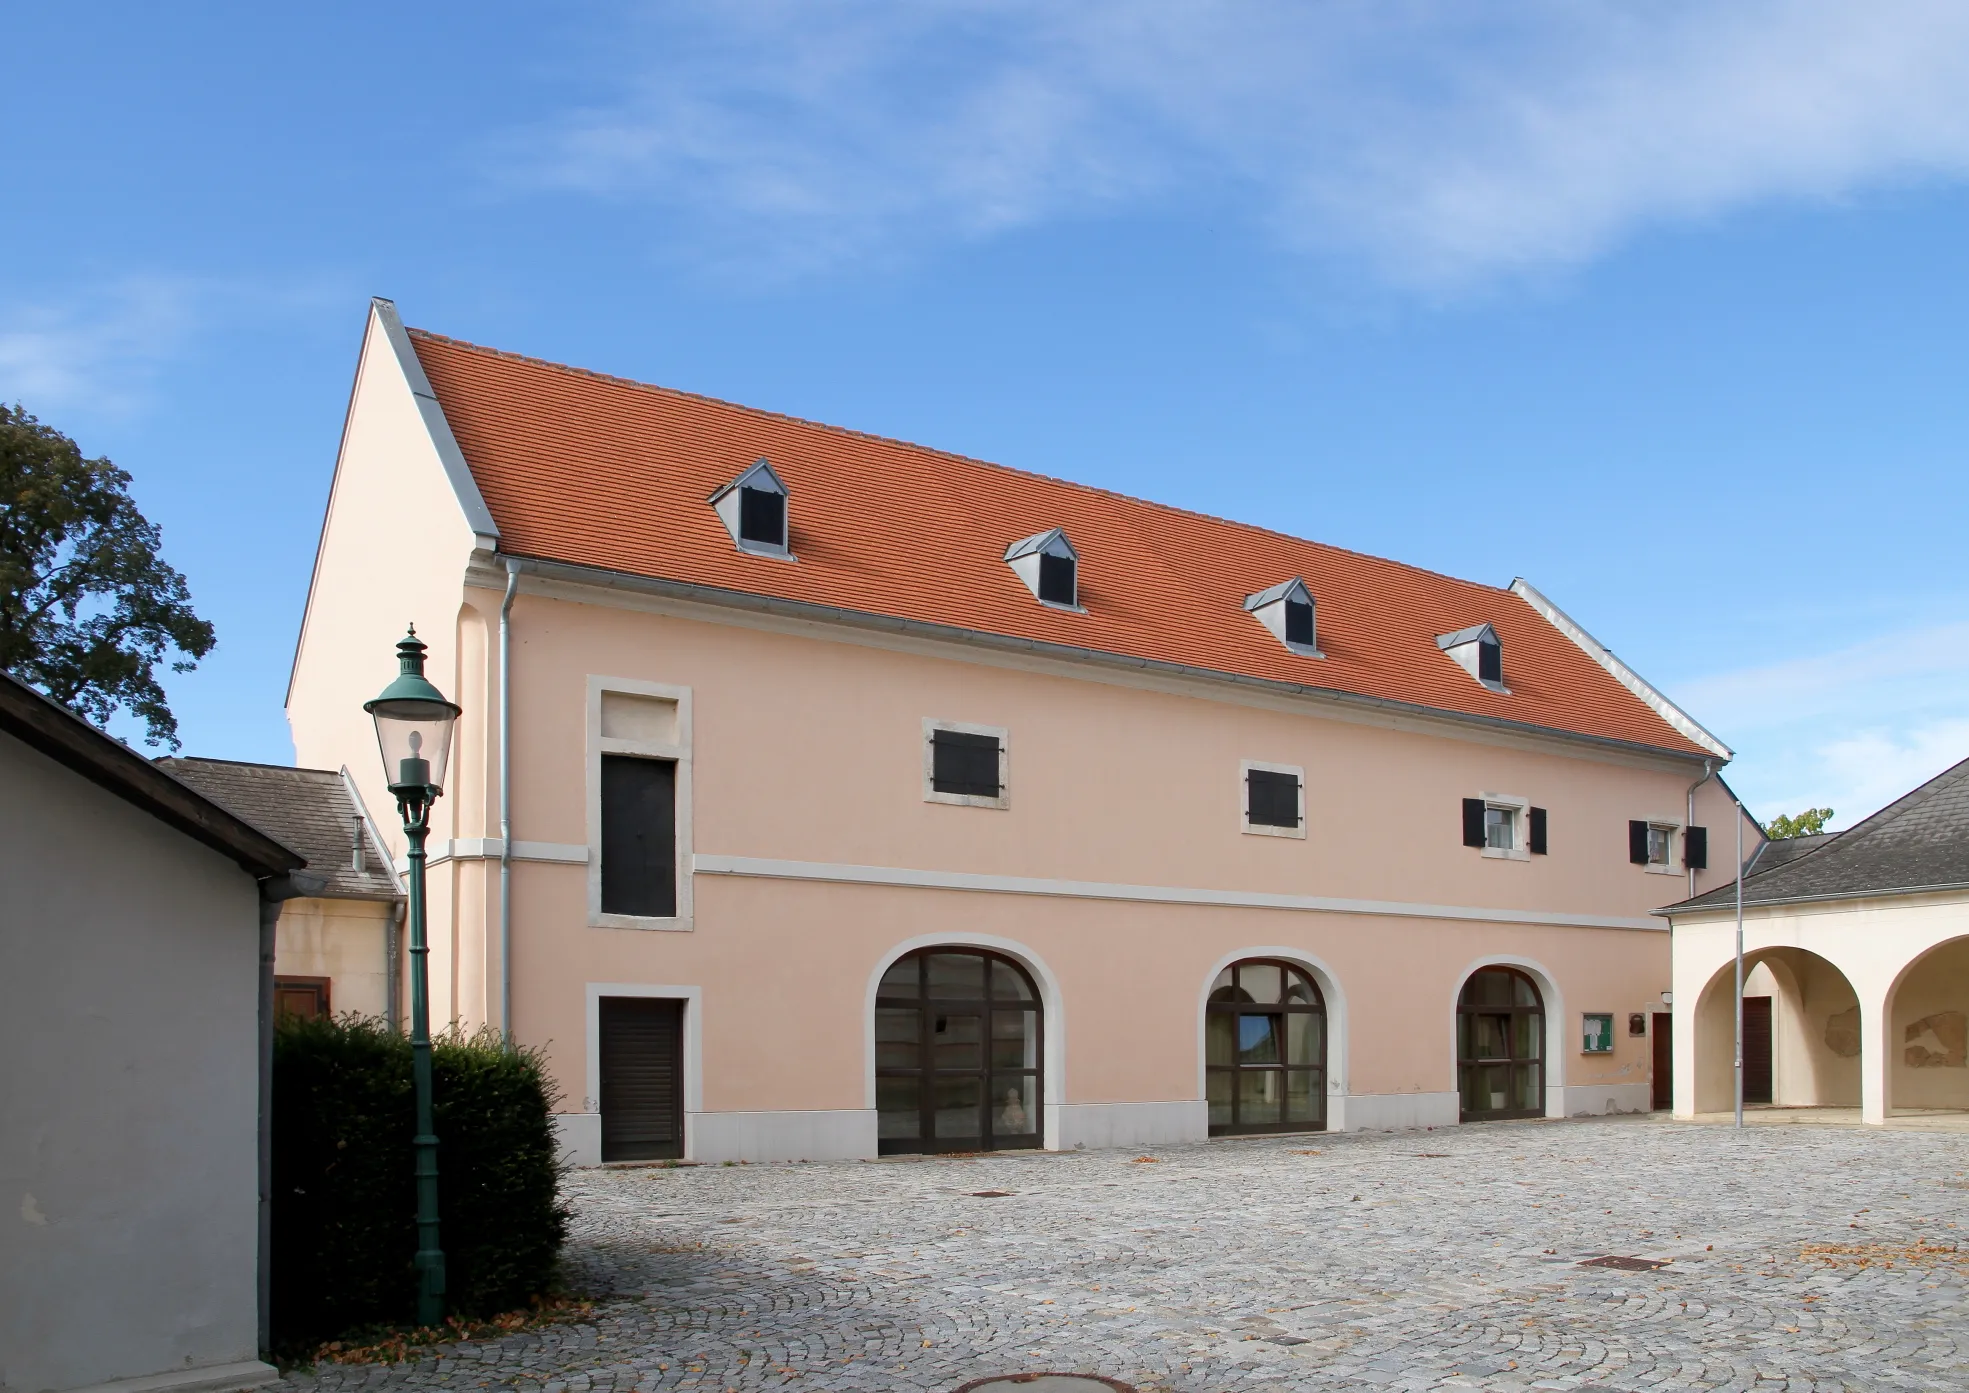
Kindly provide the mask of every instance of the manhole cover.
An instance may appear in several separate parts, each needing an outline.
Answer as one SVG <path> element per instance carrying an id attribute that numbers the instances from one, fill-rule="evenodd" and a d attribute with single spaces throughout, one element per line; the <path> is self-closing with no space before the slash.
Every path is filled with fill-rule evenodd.
<path id="1" fill-rule="evenodd" d="M 1137 1393 L 1133 1387 L 1116 1380 L 1092 1375 L 1036 1372 L 992 1377 L 971 1382 L 960 1387 L 954 1393 L 1092 1393 L 1096 1390 L 1108 1390 L 1112 1393 Z"/>
<path id="2" fill-rule="evenodd" d="M 1011 1197 L 1016 1193 L 999 1190 L 986 1190 L 978 1192 L 970 1192 L 970 1197 L 987 1198 Z"/>
<path id="3" fill-rule="evenodd" d="M 1629 1256 L 1608 1255 L 1580 1262 L 1579 1266 L 1608 1268 L 1625 1271 L 1647 1271 L 1658 1270 L 1666 1265 L 1665 1261 L 1652 1260 Z"/>

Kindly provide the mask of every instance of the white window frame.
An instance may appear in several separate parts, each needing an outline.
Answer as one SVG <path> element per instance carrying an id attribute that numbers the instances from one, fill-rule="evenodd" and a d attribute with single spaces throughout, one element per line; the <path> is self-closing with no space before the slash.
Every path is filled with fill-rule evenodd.
<path id="1" fill-rule="evenodd" d="M 1511 848 L 1497 848 L 1489 846 L 1487 840 L 1481 851 L 1484 858 L 1528 862 L 1531 858 L 1529 847 L 1529 814 L 1531 806 L 1528 799 L 1520 796 L 1493 792 L 1483 792 L 1479 796 L 1487 809 L 1507 810 L 1514 813 L 1513 823 L 1514 835 Z"/>
<path id="2" fill-rule="evenodd" d="M 922 794 L 924 802 L 1003 810 L 1010 808 L 1009 730 L 1002 727 L 924 717 L 922 721 Z M 1000 794 L 996 797 L 943 793 L 934 787 L 934 733 L 940 731 L 994 737 L 998 741 Z"/>
<path id="3" fill-rule="evenodd" d="M 1306 840 L 1307 836 L 1307 788 L 1304 767 L 1246 759 L 1240 761 L 1237 793 L 1240 825 L 1243 834 Z M 1249 774 L 1253 771 L 1288 774 L 1296 778 L 1298 793 L 1298 826 L 1289 828 L 1252 823 L 1249 818 Z"/>
<path id="4" fill-rule="evenodd" d="M 1651 831 L 1658 830 L 1667 833 L 1667 860 L 1658 864 L 1651 860 L 1643 864 L 1643 868 L 1648 874 L 1680 876 L 1683 872 L 1678 866 L 1682 845 L 1680 835 L 1685 825 L 1681 819 L 1657 817 L 1643 819 Z"/>
<path id="5" fill-rule="evenodd" d="M 694 930 L 692 751 L 692 692 L 690 687 L 590 674 L 587 680 L 586 790 L 588 850 L 587 873 L 587 920 L 590 927 L 687 932 Z M 601 757 L 608 753 L 670 760 L 676 764 L 675 852 L 677 912 L 673 917 L 604 913 L 601 908 L 602 813 L 601 808 Z M 666 743 L 603 736 L 601 714 L 603 693 L 671 700 L 676 706 L 675 741 Z"/>

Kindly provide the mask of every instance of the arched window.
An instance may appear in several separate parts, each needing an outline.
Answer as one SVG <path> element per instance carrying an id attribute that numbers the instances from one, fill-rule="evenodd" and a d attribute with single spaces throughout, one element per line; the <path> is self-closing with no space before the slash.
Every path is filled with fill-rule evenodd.
<path id="1" fill-rule="evenodd" d="M 1325 1010 L 1319 990 L 1305 970 L 1277 960 L 1246 960 L 1223 970 L 1213 984 L 1206 1007 L 1206 1090 L 1210 1134 L 1316 1130 L 1324 1128 Z"/>
<path id="2" fill-rule="evenodd" d="M 1527 974 L 1509 967 L 1487 967 L 1473 974 L 1464 986 L 1458 1006 L 1458 1048 L 1461 1121 L 1536 1117 L 1544 1115 L 1544 1023 L 1542 1002 L 1537 987 Z"/>
<path id="3" fill-rule="evenodd" d="M 879 1153 L 956 1152 L 1042 1146 L 1042 1010 L 1037 991 L 1023 968 L 1007 956 L 981 950 L 938 948 L 910 953 L 889 967 L 878 986 L 875 1011 L 875 1058 Z"/>

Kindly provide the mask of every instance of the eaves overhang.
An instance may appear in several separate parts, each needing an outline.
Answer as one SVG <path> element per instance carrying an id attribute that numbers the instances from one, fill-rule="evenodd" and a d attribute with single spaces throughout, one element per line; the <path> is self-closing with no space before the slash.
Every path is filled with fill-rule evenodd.
<path id="1" fill-rule="evenodd" d="M 181 833 L 230 858 L 255 879 L 271 879 L 307 865 L 303 857 L 36 690 L 8 674 L 0 673 L 0 729 Z"/>
<path id="2" fill-rule="evenodd" d="M 1578 746 L 1665 759 L 1696 767 L 1712 755 L 1362 694 L 1312 684 L 1288 682 L 1179 663 L 766 595 L 499 551 L 501 570 L 484 572 L 483 583 L 496 589 L 505 586 L 504 562 L 516 563 L 521 572 L 566 583 L 655 596 L 760 614 L 1076 663 L 1159 675 L 1324 702 L 1354 709 L 1430 719 L 1463 726 L 1557 741 Z"/>
<path id="3" fill-rule="evenodd" d="M 1859 889 L 1834 893 L 1766 898 L 1746 897 L 1742 903 L 1745 909 L 1843 902 L 1957 892 L 1969 892 L 1969 881 L 1938 884 Z M 1711 916 L 1734 916 L 1736 901 L 1731 899 L 1720 903 L 1699 905 L 1683 902 L 1650 910 L 1649 915 L 1666 918 L 1691 918 Z"/>

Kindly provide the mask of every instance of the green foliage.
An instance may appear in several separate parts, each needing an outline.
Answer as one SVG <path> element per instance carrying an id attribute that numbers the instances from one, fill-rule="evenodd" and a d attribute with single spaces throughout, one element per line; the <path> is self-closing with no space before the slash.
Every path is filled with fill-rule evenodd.
<path id="1" fill-rule="evenodd" d="M 0 667 L 101 726 L 122 706 L 146 723 L 147 743 L 177 746 L 176 727 L 155 670 L 172 652 L 171 671 L 188 671 L 215 646 L 213 627 L 193 612 L 184 576 L 159 558 L 160 530 L 142 516 L 128 492 L 130 476 L 106 459 L 84 459 L 73 441 L 21 410 L 0 405 Z"/>
<path id="2" fill-rule="evenodd" d="M 1835 815 L 1831 807 L 1820 808 L 1808 808 L 1796 815 L 1779 815 L 1763 827 L 1766 835 L 1775 840 L 1788 839 L 1802 836 L 1817 835 L 1823 832 L 1825 824 Z"/>
<path id="3" fill-rule="evenodd" d="M 415 1315 L 412 1063 L 408 1039 L 373 1018 L 304 1021 L 289 1017 L 277 1027 L 274 1050 L 272 1315 L 276 1345 L 291 1349 L 363 1327 L 409 1323 Z M 448 1311 L 481 1318 L 523 1307 L 551 1283 L 568 1216 L 559 1194 L 561 1167 L 549 1117 L 554 1093 L 535 1052 L 505 1050 L 495 1033 L 433 1041 L 434 1125 L 439 1139 L 441 1243 L 447 1258 Z"/>

